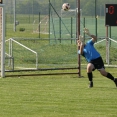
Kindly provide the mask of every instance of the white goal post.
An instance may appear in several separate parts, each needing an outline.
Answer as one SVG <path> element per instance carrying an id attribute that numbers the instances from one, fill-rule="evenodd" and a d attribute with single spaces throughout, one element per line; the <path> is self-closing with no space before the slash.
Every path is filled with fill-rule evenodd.
<path id="1" fill-rule="evenodd" d="M 0 46 L 1 50 L 0 48 L 1 55 L 0 53 L 1 59 L 1 63 L 0 61 L 1 65 L 0 63 L 1 68 L 0 72 L 1 70 L 1 77 L 5 77 L 5 5 L 4 4 L 0 4 Z"/>
<path id="2" fill-rule="evenodd" d="M 61 10 L 61 17 L 65 17 L 70 16 L 68 17 L 72 16 L 70 17 L 76 17 L 78 12 L 78 8 L 74 9 L 70 9 L 67 11 L 66 11 L 62 9 Z M 82 9 L 80 9 L 81 19 L 82 17 Z"/>

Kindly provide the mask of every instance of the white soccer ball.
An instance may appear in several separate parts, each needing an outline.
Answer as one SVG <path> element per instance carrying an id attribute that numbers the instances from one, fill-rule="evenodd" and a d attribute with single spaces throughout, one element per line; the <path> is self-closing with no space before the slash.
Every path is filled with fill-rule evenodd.
<path id="1" fill-rule="evenodd" d="M 65 3 L 62 5 L 62 9 L 65 11 L 68 11 L 70 8 L 70 4 L 69 3 Z"/>

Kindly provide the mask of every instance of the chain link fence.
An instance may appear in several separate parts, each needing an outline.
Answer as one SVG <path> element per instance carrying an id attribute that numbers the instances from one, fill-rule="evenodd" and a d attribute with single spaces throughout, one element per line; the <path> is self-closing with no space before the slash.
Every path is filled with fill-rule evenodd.
<path id="1" fill-rule="evenodd" d="M 76 67 L 77 67 L 77 49 L 76 45 L 77 33 L 78 26 L 77 28 L 77 0 L 4 0 L 3 2 L 6 6 L 6 39 L 12 38 L 25 45 L 38 53 L 39 57 L 38 59 L 39 61 L 40 66 L 37 67 L 48 67 L 43 64 L 49 64 L 50 66 L 49 67 L 58 67 L 62 66 L 63 63 L 68 66 L 71 64 Z M 80 10 L 80 33 L 85 36 L 86 40 L 90 37 L 86 37 L 83 33 L 83 28 L 86 27 L 90 30 L 91 33 L 97 35 L 99 41 L 106 38 L 105 14 L 105 10 L 104 8 L 106 3 L 110 3 L 108 0 L 87 0 L 89 1 L 84 0 L 80 0 L 81 7 Z M 29 56 L 28 52 L 24 53 L 24 48 L 19 47 L 15 45 L 19 49 L 18 51 L 15 47 L 13 50 L 14 55 L 13 56 L 15 63 L 15 65 L 20 61 L 20 66 L 18 65 L 20 67 L 24 66 L 24 64 L 27 68 L 27 62 L 31 68 L 32 64 L 36 63 L 36 59 L 35 59 L 32 54 L 29 58 L 28 56 Z M 116 43 L 112 41 L 108 42 L 111 43 L 110 50 L 110 59 L 108 63 L 114 65 L 116 64 L 117 57 L 115 55 L 113 58 L 113 51 L 115 47 L 116 49 Z M 105 44 L 100 43 L 96 45 L 97 49 L 100 51 L 103 56 L 105 63 L 107 63 L 106 52 L 106 42 L 102 42 Z M 113 38 L 116 41 L 117 37 L 116 33 L 117 27 L 109 27 L 109 37 Z M 70 10 L 65 12 L 61 10 L 62 6 L 62 4 L 68 2 L 71 6 Z M 68 46 L 53 46 L 56 44 L 67 44 Z M 49 41 L 49 43 L 43 43 L 42 40 L 45 40 L 44 39 Z M 21 57 L 17 57 L 20 55 L 16 52 L 16 50 L 19 52 L 23 51 L 23 53 L 20 53 Z M 81 58 L 81 62 L 85 64 L 87 64 L 86 63 L 83 58 Z M 7 45 L 6 50 L 9 54 L 9 49 Z M 113 0 L 111 3 L 117 3 L 116 2 L 116 0 Z M 6 62 L 9 64 L 10 60 Z M 72 48 L 73 49 L 69 49 L 69 46 Z M 40 44 L 40 40 L 42 44 L 41 46 Z M 54 64 L 58 65 L 56 66 L 52 65 Z M 31 39 L 36 39 L 37 40 L 33 40 Z M 53 51 L 54 49 L 54 53 L 52 53 Z M 102 48 L 103 46 L 103 49 L 99 49 Z M 24 57 L 22 56 L 27 55 Z M 63 54 L 61 53 L 64 52 Z"/>
<path id="2" fill-rule="evenodd" d="M 65 21 L 65 22 L 61 20 L 62 21 L 61 26 L 66 25 L 66 27 L 70 27 L 69 31 L 67 31 L 68 35 L 70 32 L 70 38 L 73 37 L 75 30 L 76 26 L 73 26 L 77 23 L 76 22 L 74 18 L 78 16 L 75 16 L 75 11 L 77 8 L 77 0 L 32 0 L 33 1 L 27 0 L 4 0 L 3 2 L 6 6 L 6 36 L 11 37 L 15 35 L 10 35 L 11 33 L 9 32 L 27 32 L 27 36 L 34 38 L 35 37 L 40 37 L 39 32 L 43 34 L 48 34 L 50 28 L 55 26 L 55 25 L 53 26 L 51 18 L 49 22 L 49 17 L 50 15 L 52 19 L 53 18 L 53 23 L 54 21 L 55 16 L 56 18 L 62 15 L 65 18 L 69 17 L 70 19 Z M 80 1 L 81 7 L 81 17 L 80 21 L 81 25 L 81 34 L 82 32 L 82 28 L 84 27 L 88 27 L 91 31 L 91 32 L 95 34 L 99 37 L 105 37 L 106 33 L 105 24 L 105 17 L 104 19 L 105 13 L 105 8 L 104 10 L 105 4 L 109 3 L 111 2 L 108 0 L 102 0 L 104 1 L 98 0 L 99 1 L 94 0 L 90 0 L 86 1 L 87 0 L 82 0 Z M 66 2 L 70 2 L 69 3 L 71 7 L 71 11 L 67 12 L 61 12 L 62 4 Z M 112 27 L 111 29 L 110 27 L 109 35 L 113 38 L 117 38 L 116 35 L 116 27 Z M 55 31 L 56 30 L 52 28 L 51 31 L 54 30 L 55 33 L 60 33 L 59 30 Z M 111 3 L 116 3 L 116 0 L 112 0 Z M 58 20 L 56 24 L 57 25 L 60 25 Z M 67 15 L 70 14 L 73 9 L 72 15 Z M 49 9 L 51 6 L 51 10 L 49 13 Z M 71 30 L 73 30 L 72 34 L 71 35 Z M 69 24 L 74 24 L 72 25 L 67 25 Z M 35 36 L 35 33 L 39 33 L 37 34 Z M 49 28 L 49 23 L 50 23 L 50 27 Z M 53 37 L 54 33 L 53 34 L 51 37 Z M 54 27 L 56 28 L 58 28 L 59 27 Z M 63 33 L 60 34 L 64 35 Z M 51 5 L 49 3 L 50 1 Z M 63 28 L 62 26 L 61 30 Z M 63 32 L 65 31 L 60 31 Z"/>

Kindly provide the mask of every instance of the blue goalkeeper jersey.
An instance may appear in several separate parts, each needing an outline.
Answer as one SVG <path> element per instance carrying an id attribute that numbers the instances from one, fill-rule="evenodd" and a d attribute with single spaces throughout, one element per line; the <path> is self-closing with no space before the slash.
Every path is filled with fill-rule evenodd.
<path id="1" fill-rule="evenodd" d="M 83 55 L 89 63 L 90 61 L 100 57 L 100 55 L 98 51 L 94 48 L 94 42 L 91 40 L 89 40 L 85 45 L 83 51 Z M 80 50 L 77 52 L 80 53 Z"/>

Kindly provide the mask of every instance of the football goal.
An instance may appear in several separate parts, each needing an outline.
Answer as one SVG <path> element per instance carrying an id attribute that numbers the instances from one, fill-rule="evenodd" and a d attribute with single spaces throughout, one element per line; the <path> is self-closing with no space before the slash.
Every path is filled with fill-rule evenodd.
<path id="1" fill-rule="evenodd" d="M 51 33 L 50 38 L 53 39 L 69 39 L 74 38 L 75 40 L 76 36 L 76 15 L 77 17 L 76 9 L 71 10 L 71 9 L 67 11 L 64 11 L 62 8 L 58 14 L 55 10 L 51 9 L 50 14 L 50 31 Z"/>
<path id="2" fill-rule="evenodd" d="M 37 20 L 39 19 L 35 19 L 33 22 L 33 33 L 47 34 L 49 34 L 48 31 L 48 20 L 49 20 L 48 16 L 47 16 L 43 17 L 44 18 Z"/>
<path id="3" fill-rule="evenodd" d="M 50 23 L 49 22 L 50 26 L 50 33 L 51 31 L 50 37 L 51 43 L 66 43 L 65 39 L 66 40 L 67 39 L 68 41 L 66 42 L 71 43 L 76 43 L 77 35 L 77 29 L 78 31 L 77 23 L 78 17 L 77 19 L 78 13 L 78 8 L 72 9 L 68 9 L 70 10 L 66 11 L 62 9 L 59 10 L 61 11 L 56 11 L 52 5 L 51 6 L 52 8 L 50 10 L 50 21 L 49 19 Z M 80 23 L 81 21 L 80 25 L 81 31 L 80 33 L 82 34 L 82 30 L 84 25 L 83 26 L 82 17 L 82 8 L 80 11 Z"/>

